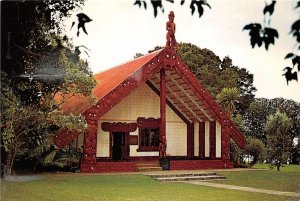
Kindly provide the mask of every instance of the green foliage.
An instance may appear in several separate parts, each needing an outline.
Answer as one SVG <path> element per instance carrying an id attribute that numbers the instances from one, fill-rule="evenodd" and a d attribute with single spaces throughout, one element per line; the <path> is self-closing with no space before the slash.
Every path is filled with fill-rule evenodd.
<path id="1" fill-rule="evenodd" d="M 245 131 L 247 136 L 255 137 L 261 140 L 266 144 L 267 142 L 265 130 L 265 125 L 267 120 L 267 116 L 275 113 L 277 110 L 281 112 L 286 113 L 289 118 L 293 119 L 292 123 L 292 127 L 288 130 L 289 135 L 293 138 L 299 136 L 300 136 L 300 104 L 294 101 L 281 98 L 269 99 L 262 98 L 258 98 L 253 101 L 250 106 L 246 112 L 243 116 L 243 120 Z"/>
<path id="2" fill-rule="evenodd" d="M 77 0 L 75 1 L 33 1 L 11 2 L 1 2 L 3 19 L 11 19 L 3 21 L 1 44 L 5 44 L 0 49 L 6 54 L 1 54 L 2 59 L 1 68 L 1 82 L 1 100 L 3 100 L 3 104 L 1 108 L 2 137 L 3 145 L 7 153 L 7 159 L 6 164 L 10 173 L 16 156 L 29 154 L 31 156 L 40 155 L 49 149 L 46 138 L 54 134 L 58 129 L 63 128 L 82 133 L 87 126 L 85 120 L 82 116 L 66 115 L 59 111 L 58 107 L 74 95 L 91 96 L 92 90 L 96 84 L 88 67 L 87 63 L 80 60 L 78 52 L 71 51 L 72 45 L 67 37 L 61 35 L 63 29 L 62 26 L 64 20 L 72 10 L 81 6 L 85 0 Z M 12 57 L 4 57 L 9 50 Z M 7 43 L 10 32 L 10 44 Z"/>
<path id="3" fill-rule="evenodd" d="M 240 98 L 240 94 L 239 90 L 235 87 L 232 88 L 224 88 L 216 97 L 217 101 L 224 110 L 228 115 L 230 117 L 236 110 L 236 102 L 237 104 Z"/>
<path id="4" fill-rule="evenodd" d="M 253 157 L 253 159 L 249 165 L 251 167 L 257 163 L 259 161 L 263 162 L 264 158 L 265 158 L 266 152 L 267 151 L 265 146 L 261 140 L 255 138 L 251 138 L 247 140 L 247 144 L 244 149 L 244 155 L 245 153 L 248 157 L 249 156 Z"/>
<path id="5" fill-rule="evenodd" d="M 288 130 L 291 128 L 292 124 L 292 120 L 284 113 L 277 111 L 274 115 L 270 115 L 268 116 L 266 124 L 265 129 L 267 136 L 267 143 L 268 147 L 269 157 L 270 160 L 275 162 L 278 169 L 278 171 L 282 163 L 286 163 L 287 160 L 290 156 L 290 152 L 292 148 L 293 140 L 293 138 L 289 135 L 288 134 Z"/>
<path id="6" fill-rule="evenodd" d="M 77 166 L 81 159 L 81 153 L 77 151 L 70 149 L 69 150 L 63 149 L 56 149 L 50 148 L 50 149 L 46 151 L 48 152 L 44 158 L 43 157 L 42 164 L 45 166 L 56 166 L 61 168 L 66 167 L 68 167 Z"/>

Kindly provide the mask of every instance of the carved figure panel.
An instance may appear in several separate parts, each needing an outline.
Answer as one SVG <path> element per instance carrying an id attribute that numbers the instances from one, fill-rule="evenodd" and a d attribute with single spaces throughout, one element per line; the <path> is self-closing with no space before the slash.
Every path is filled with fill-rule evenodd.
<path id="1" fill-rule="evenodd" d="M 110 123 L 108 122 L 103 122 L 101 125 L 102 130 L 106 131 L 107 132 L 134 132 L 137 128 L 137 123 L 133 123 L 117 122 Z"/>

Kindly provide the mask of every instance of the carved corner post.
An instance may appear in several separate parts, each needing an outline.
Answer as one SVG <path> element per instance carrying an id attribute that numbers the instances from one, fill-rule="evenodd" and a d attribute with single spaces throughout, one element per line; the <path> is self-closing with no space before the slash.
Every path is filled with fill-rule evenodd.
<path id="1" fill-rule="evenodd" d="M 97 139 L 98 121 L 99 117 L 98 113 L 99 109 L 95 106 L 90 109 L 86 111 L 85 116 L 86 120 L 88 124 L 88 128 L 86 130 L 84 137 L 84 144 L 83 157 L 83 161 L 81 161 L 85 164 L 94 165 L 96 164 L 96 157 Z M 93 167 L 91 165 L 91 171 L 93 171 Z"/>
<path id="2" fill-rule="evenodd" d="M 165 70 L 163 67 L 160 71 L 160 117 L 161 121 L 160 130 L 160 145 L 159 156 L 160 158 L 164 158 L 166 155 L 166 149 L 165 149 L 167 145 L 166 144 L 166 79 Z"/>
<path id="3" fill-rule="evenodd" d="M 229 136 L 230 134 L 229 129 L 224 126 L 226 125 L 222 125 L 221 132 L 221 152 L 222 160 L 226 162 L 229 162 L 230 160 L 230 136 Z"/>

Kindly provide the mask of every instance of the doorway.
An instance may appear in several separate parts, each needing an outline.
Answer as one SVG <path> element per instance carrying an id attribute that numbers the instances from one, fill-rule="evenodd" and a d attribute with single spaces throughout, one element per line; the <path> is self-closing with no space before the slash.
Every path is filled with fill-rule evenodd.
<path id="1" fill-rule="evenodd" d="M 125 136 L 125 133 L 123 132 L 113 132 L 112 135 L 112 157 L 113 161 L 118 161 L 123 159 L 124 155 Z"/>

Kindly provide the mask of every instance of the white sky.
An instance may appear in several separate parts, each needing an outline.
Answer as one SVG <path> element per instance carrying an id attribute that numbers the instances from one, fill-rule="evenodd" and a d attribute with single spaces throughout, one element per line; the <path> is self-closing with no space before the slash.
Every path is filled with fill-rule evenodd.
<path id="1" fill-rule="evenodd" d="M 287 53 L 292 52 L 297 53 L 295 49 L 295 40 L 289 33 L 291 25 L 294 21 L 298 19 L 298 14 L 293 9 L 295 1 L 291 0 L 278 0 L 275 7 L 275 11 L 272 17 L 271 26 L 279 31 L 279 36 L 274 45 L 269 45 L 269 51 L 266 51 L 264 47 L 252 49 L 250 45 L 249 31 L 242 31 L 243 27 L 247 24 L 256 22 L 263 23 L 263 15 L 262 11 L 265 4 L 265 0 L 208 0 L 212 8 L 205 7 L 205 13 L 200 19 L 196 11 L 193 17 L 189 8 L 190 1 L 186 0 L 185 4 L 182 7 L 179 0 L 175 0 L 174 4 L 164 1 L 165 12 L 158 11 L 158 16 L 154 19 L 153 10 L 150 0 L 146 0 L 147 4 L 147 10 L 132 5 L 135 0 L 87 0 L 82 10 L 76 11 L 72 19 L 76 19 L 75 14 L 83 12 L 89 16 L 93 21 L 85 24 L 88 34 L 87 36 L 81 31 L 80 36 L 76 37 L 77 29 L 73 28 L 70 34 L 73 38 L 76 45 L 84 45 L 90 49 L 90 57 L 88 60 L 94 73 L 110 68 L 133 59 L 134 55 L 139 52 L 145 54 L 151 49 L 158 45 L 164 46 L 166 39 L 165 25 L 169 11 L 173 10 L 175 14 L 176 32 L 176 41 L 181 42 L 192 43 L 201 48 L 208 48 L 221 58 L 227 55 L 232 59 L 234 65 L 245 68 L 249 71 L 254 74 L 254 86 L 258 89 L 256 93 L 256 97 L 274 98 L 278 97 L 282 97 L 300 102 L 300 73 L 298 73 L 299 82 L 291 81 L 288 87 L 282 71 L 285 66 L 292 66 L 291 60 L 284 59 Z M 68 22 L 66 27 L 71 27 L 70 22 Z M 268 3 L 272 0 L 266 0 Z"/>

